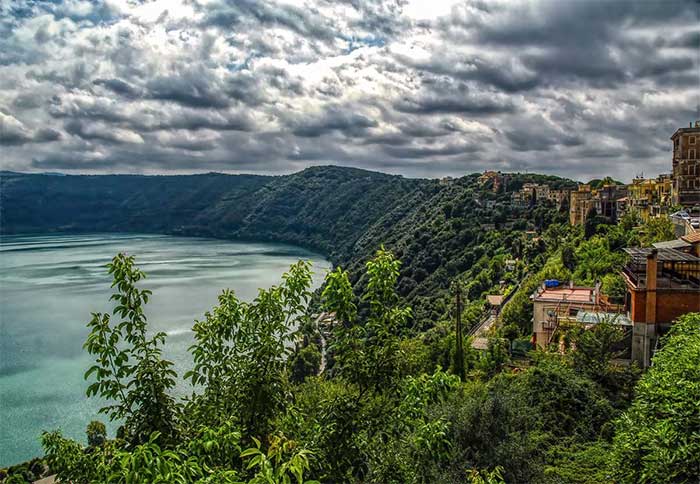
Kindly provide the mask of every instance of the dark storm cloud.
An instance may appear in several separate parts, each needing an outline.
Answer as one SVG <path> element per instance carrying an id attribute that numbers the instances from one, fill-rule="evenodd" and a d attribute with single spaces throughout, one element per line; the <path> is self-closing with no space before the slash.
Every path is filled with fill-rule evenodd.
<path id="1" fill-rule="evenodd" d="M 22 110 L 26 110 L 38 108 L 42 105 L 42 99 L 39 97 L 32 93 L 24 93 L 15 97 L 12 102 L 12 106 L 18 109 Z"/>
<path id="2" fill-rule="evenodd" d="M 36 133 L 34 137 L 34 141 L 39 142 L 48 142 L 60 140 L 62 137 L 61 133 L 51 128 L 40 128 Z"/>
<path id="3" fill-rule="evenodd" d="M 475 116 L 514 112 L 516 108 L 513 102 L 505 96 L 496 92 L 481 92 L 473 89 L 463 82 L 430 81 L 424 83 L 423 89 L 416 94 L 399 100 L 395 106 L 398 111 L 410 113 L 427 114 L 452 113 L 463 114 Z"/>
<path id="4" fill-rule="evenodd" d="M 64 130 L 69 134 L 80 137 L 85 140 L 97 140 L 112 143 L 120 143 L 122 141 L 113 130 L 94 129 L 92 126 L 78 120 L 72 120 L 64 124 Z"/>
<path id="5" fill-rule="evenodd" d="M 388 154 L 397 158 L 416 159 L 421 159 L 438 156 L 450 156 L 468 153 L 471 154 L 478 152 L 480 149 L 478 145 L 466 144 L 450 144 L 443 146 L 394 146 L 390 145 L 382 147 L 383 151 Z"/>
<path id="6" fill-rule="evenodd" d="M 176 149 L 180 149 L 197 152 L 214 150 L 217 146 L 217 142 L 213 140 L 185 139 L 176 139 L 166 144 L 167 147 Z"/>
<path id="7" fill-rule="evenodd" d="M 18 146 L 30 143 L 45 143 L 60 140 L 61 136 L 60 132 L 50 128 L 41 128 L 35 131 L 31 130 L 15 117 L 10 114 L 4 113 L 0 110 L 0 145 L 13 146 Z"/>
<path id="8" fill-rule="evenodd" d="M 535 151 L 546 151 L 557 145 L 569 147 L 580 146 L 585 142 L 580 136 L 565 129 L 560 129 L 556 126 L 541 116 L 536 116 L 531 118 L 519 119 L 515 121 L 505 130 L 504 134 L 513 149 L 518 152 Z"/>
<path id="9" fill-rule="evenodd" d="M 453 41 L 471 41 L 483 46 L 484 50 L 507 49 L 517 54 L 524 67 L 536 74 L 522 79 L 509 77 L 508 65 L 494 65 L 477 59 L 473 61 L 474 69 L 466 70 L 466 76 L 492 84 L 506 91 L 530 89 L 544 82 L 555 86 L 555 80 L 570 81 L 597 86 L 607 86 L 627 82 L 634 76 L 654 75 L 654 68 L 645 64 L 647 60 L 663 69 L 692 68 L 693 63 L 682 65 L 675 61 L 657 57 L 655 40 L 639 38 L 633 42 L 625 37 L 633 29 L 672 25 L 673 22 L 697 19 L 698 3 L 693 0 L 671 0 L 667 2 L 620 0 L 565 1 L 549 0 L 536 3 L 514 3 L 512 8 L 498 9 L 482 4 L 480 9 L 487 15 L 456 15 L 439 21 L 446 37 Z M 632 42 L 645 52 L 639 66 L 625 58 Z M 676 34 L 676 41 L 670 45 L 692 47 L 695 39 L 692 33 Z M 437 63 L 436 71 L 451 69 Z M 457 70 L 453 75 L 464 76 L 465 72 Z"/>
<path id="10" fill-rule="evenodd" d="M 230 105 L 230 101 L 221 90 L 217 83 L 208 78 L 205 72 L 192 70 L 170 76 L 159 76 L 147 83 L 147 96 L 153 99 L 175 102 L 187 106 L 197 108 L 225 108 Z"/>
<path id="11" fill-rule="evenodd" d="M 359 28 L 364 31 L 377 33 L 384 38 L 389 38 L 399 36 L 401 31 L 409 26 L 409 22 L 401 18 L 402 8 L 408 3 L 403 0 L 340 0 L 336 3 L 350 5 L 359 13 L 359 18 L 352 22 L 354 26 Z"/>
<path id="12" fill-rule="evenodd" d="M 141 96 L 141 91 L 125 81 L 118 79 L 94 79 L 93 84 L 102 86 L 116 94 L 130 98 L 135 98 Z"/>
<path id="13" fill-rule="evenodd" d="M 3 146 L 3 162 L 12 169 L 98 171 L 240 171 L 286 173 L 314 164 L 340 163 L 415 176 L 455 175 L 483 169 L 543 171 L 577 177 L 611 175 L 625 180 L 642 169 L 650 174 L 670 168 L 668 137 L 676 128 L 699 116 L 700 1 L 443 0 L 432 3 L 418 0 L 240 0 L 144 2 L 64 2 L 16 2 L 0 4 L 0 142 Z"/>
<path id="14" fill-rule="evenodd" d="M 292 131 L 295 135 L 303 137 L 318 137 L 334 131 L 339 131 L 349 136 L 362 136 L 368 128 L 376 127 L 378 123 L 377 121 L 357 112 L 350 106 L 329 106 L 320 116 L 311 117 L 292 122 Z"/>
<path id="15" fill-rule="evenodd" d="M 24 133 L 20 131 L 14 130 L 5 130 L 3 129 L 0 133 L 0 145 L 21 145 L 27 143 L 31 141 L 31 137 Z"/>
<path id="16" fill-rule="evenodd" d="M 662 37 L 658 37 L 656 40 L 657 46 L 661 47 L 662 46 L 691 49 L 700 49 L 700 31 L 693 31 L 691 32 L 686 32 L 672 35 L 668 38 Z"/>
<path id="17" fill-rule="evenodd" d="M 267 26 L 272 25 L 284 27 L 300 35 L 312 38 L 324 40 L 332 39 L 338 33 L 330 26 L 325 18 L 312 8 L 301 8 L 290 5 L 278 5 L 250 0 L 229 0 L 208 4 L 205 8 L 205 24 L 227 29 L 241 27 L 247 24 L 256 24 L 256 26 Z"/>

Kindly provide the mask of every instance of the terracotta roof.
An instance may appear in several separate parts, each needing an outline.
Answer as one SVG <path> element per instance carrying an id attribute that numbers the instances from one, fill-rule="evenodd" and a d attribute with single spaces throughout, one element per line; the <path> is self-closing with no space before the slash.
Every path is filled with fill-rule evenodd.
<path id="1" fill-rule="evenodd" d="M 700 231 L 698 231 L 681 237 L 681 239 L 687 242 L 692 244 L 696 243 L 700 243 Z"/>
<path id="2" fill-rule="evenodd" d="M 501 295 L 487 295 L 486 297 L 489 304 L 493 306 L 499 306 L 501 305 L 503 300 L 503 296 Z"/>
<path id="3" fill-rule="evenodd" d="M 546 300 L 576 302 L 584 303 L 589 302 L 593 305 L 593 296 L 595 289 L 591 287 L 576 287 L 572 288 L 568 287 L 557 287 L 555 288 L 549 288 L 541 289 L 533 298 L 535 301 Z"/>

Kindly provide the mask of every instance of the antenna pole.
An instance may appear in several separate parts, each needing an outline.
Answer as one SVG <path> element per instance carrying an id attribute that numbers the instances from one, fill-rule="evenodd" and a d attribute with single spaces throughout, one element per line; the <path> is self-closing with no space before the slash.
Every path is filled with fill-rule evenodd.
<path id="1" fill-rule="evenodd" d="M 460 378 L 460 380 L 464 382 L 466 378 L 465 374 L 464 359 L 463 339 L 462 318 L 461 320 L 462 312 L 461 289 L 461 285 L 458 281 L 455 285 L 455 300 L 456 322 L 456 353 L 455 370 Z"/>

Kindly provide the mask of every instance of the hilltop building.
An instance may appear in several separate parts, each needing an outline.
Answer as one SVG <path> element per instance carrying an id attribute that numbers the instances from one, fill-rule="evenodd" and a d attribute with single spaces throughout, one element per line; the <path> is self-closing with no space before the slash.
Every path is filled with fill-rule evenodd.
<path id="1" fill-rule="evenodd" d="M 493 193 L 498 193 L 507 190 L 507 187 L 509 179 L 508 175 L 504 175 L 499 171 L 486 170 L 478 179 L 478 183 L 483 186 L 491 182 L 492 184 L 492 189 Z"/>
<path id="2" fill-rule="evenodd" d="M 605 184 L 604 186 L 595 191 L 595 196 L 593 199 L 593 205 L 596 214 L 605 217 L 614 222 L 616 222 L 623 213 L 618 213 L 617 209 L 619 205 L 618 201 L 627 197 L 627 185 Z"/>
<path id="3" fill-rule="evenodd" d="M 594 213 L 607 218 L 614 222 L 618 220 L 623 214 L 627 207 L 627 186 L 615 184 L 607 184 L 597 189 L 593 189 L 589 184 L 583 184 L 575 191 L 571 192 L 569 210 L 570 225 L 576 225 L 585 223 L 589 216 Z"/>
<path id="4" fill-rule="evenodd" d="M 576 191 L 572 191 L 570 195 L 570 206 L 569 210 L 570 224 L 575 225 L 584 224 L 592 208 L 594 192 L 592 190 L 590 185 L 586 184 L 581 184 Z"/>
<path id="5" fill-rule="evenodd" d="M 569 202 L 570 194 L 571 194 L 571 190 L 564 189 L 560 190 L 555 190 L 549 189 L 548 200 L 554 204 L 560 209 L 564 204 Z"/>
<path id="6" fill-rule="evenodd" d="M 577 191 L 572 192 L 570 204 L 570 221 L 571 225 L 584 224 L 594 208 L 597 214 L 608 218 L 614 222 L 629 210 L 635 210 L 643 220 L 668 214 L 671 205 L 679 205 L 687 209 L 700 205 L 700 120 L 686 128 L 680 128 L 671 137 L 673 144 L 672 171 L 670 175 L 661 175 L 656 178 L 647 179 L 640 177 L 635 178 L 631 184 L 625 186 L 609 184 L 595 190 L 588 185 L 580 185 Z"/>
<path id="7" fill-rule="evenodd" d="M 680 128 L 670 137 L 673 142 L 672 174 L 673 186 L 673 203 L 687 208 L 700 204 L 700 120 L 686 128 Z"/>
<path id="8" fill-rule="evenodd" d="M 552 203 L 559 208 L 569 201 L 570 190 L 554 190 L 549 185 L 533 183 L 525 183 L 520 190 L 513 192 L 511 199 L 514 206 L 528 206 L 547 201 Z"/>

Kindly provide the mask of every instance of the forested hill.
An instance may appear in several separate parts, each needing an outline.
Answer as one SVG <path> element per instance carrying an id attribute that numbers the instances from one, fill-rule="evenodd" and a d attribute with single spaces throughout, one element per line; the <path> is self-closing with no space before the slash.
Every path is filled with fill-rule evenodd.
<path id="1" fill-rule="evenodd" d="M 83 232 L 87 231 L 167 233 L 290 242 L 319 250 L 336 260 L 343 260 L 356 240 L 375 222 L 413 192 L 436 185 L 431 181 L 410 179 L 356 169 L 318 166 L 289 176 L 266 176 L 211 174 L 180 176 L 137 176 L 133 175 L 69 176 L 5 173 L 0 178 L 2 217 L 2 233 Z"/>
<path id="2" fill-rule="evenodd" d="M 192 235 L 248 240 L 287 242 L 318 250 L 334 261 L 360 274 L 359 266 L 383 244 L 396 253 L 403 263 L 398 292 L 418 310 L 425 306 L 431 312 L 452 278 L 469 271 L 480 272 L 492 257 L 499 255 L 521 256 L 523 230 L 540 230 L 556 219 L 563 220 L 564 214 L 550 206 L 515 208 L 510 206 L 510 192 L 528 181 L 546 182 L 553 186 L 574 185 L 571 181 L 539 175 L 513 175 L 507 191 L 493 192 L 492 187 L 479 185 L 476 174 L 446 181 L 407 178 L 350 168 L 334 167 L 315 167 L 287 176 L 265 176 L 210 174 L 182 176 L 144 176 L 124 175 L 74 176 L 4 173 L 0 177 L 2 234 L 61 232 L 135 232 Z M 472 295 L 477 296 L 498 281 L 501 271 L 491 271 L 492 278 L 476 280 Z"/>

